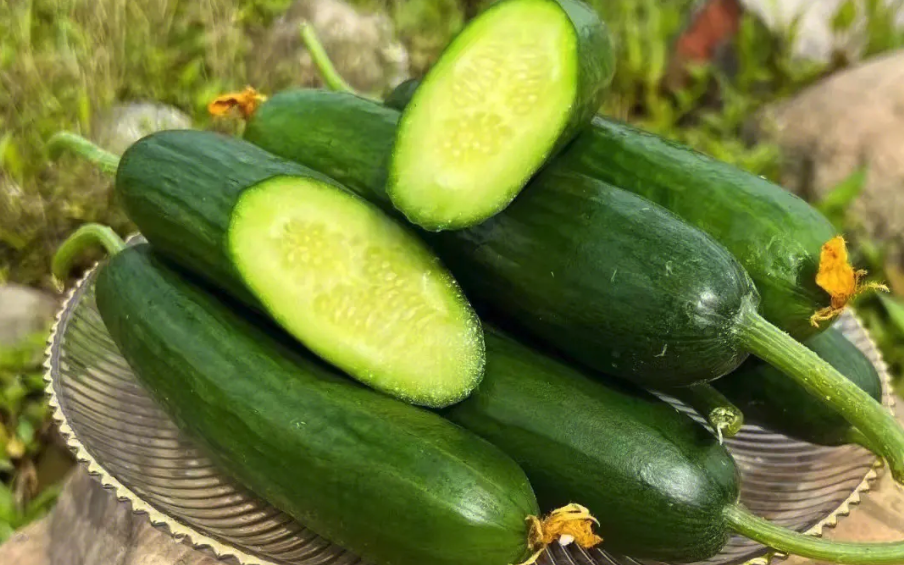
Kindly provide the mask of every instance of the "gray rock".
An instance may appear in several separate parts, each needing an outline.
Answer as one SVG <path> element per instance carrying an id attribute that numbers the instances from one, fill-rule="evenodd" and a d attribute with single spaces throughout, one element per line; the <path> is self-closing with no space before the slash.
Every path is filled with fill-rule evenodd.
<path id="1" fill-rule="evenodd" d="M 783 149 L 788 160 L 783 185 L 812 200 L 819 198 L 863 164 L 868 166 L 867 183 L 863 192 L 854 205 L 853 212 L 859 216 L 870 235 L 882 241 L 904 239 L 904 49 L 866 62 L 849 70 L 835 74 L 802 92 L 793 98 L 766 110 L 761 119 L 760 132 L 774 139 Z"/>
<path id="2" fill-rule="evenodd" d="M 786 35 L 796 21 L 796 28 L 791 52 L 799 58 L 829 63 L 835 56 L 840 55 L 850 62 L 860 59 L 867 44 L 867 29 L 866 0 L 854 0 L 855 16 L 849 28 L 837 31 L 833 27 L 833 20 L 847 0 L 740 0 L 748 11 L 755 14 L 772 30 L 778 34 Z M 884 0 L 887 7 L 895 16 L 895 20 L 899 27 L 904 28 L 904 5 L 898 0 Z"/>
<path id="3" fill-rule="evenodd" d="M 51 296 L 43 292 L 27 287 L 12 284 L 0 286 L 0 347 L 12 347 L 33 334 L 49 329 L 57 307 L 57 301 Z"/>
<path id="4" fill-rule="evenodd" d="M 392 88 L 407 78 L 409 73 L 409 60 L 407 51 L 396 38 L 391 21 L 384 13 L 361 13 L 342 0 L 297 0 L 284 15 L 273 24 L 249 55 L 248 69 L 250 83 L 260 90 L 270 92 L 290 86 L 322 86 L 321 81 L 309 53 L 301 41 L 299 29 L 303 21 L 311 25 L 340 74 L 355 89 L 369 93 L 381 93 Z"/>
<path id="5" fill-rule="evenodd" d="M 171 106 L 156 103 L 134 102 L 115 106 L 103 114 L 95 123 L 93 127 L 95 141 L 102 147 L 116 154 L 122 154 L 132 143 L 145 136 L 158 131 L 170 129 L 192 129 L 192 119 L 183 112 Z"/>

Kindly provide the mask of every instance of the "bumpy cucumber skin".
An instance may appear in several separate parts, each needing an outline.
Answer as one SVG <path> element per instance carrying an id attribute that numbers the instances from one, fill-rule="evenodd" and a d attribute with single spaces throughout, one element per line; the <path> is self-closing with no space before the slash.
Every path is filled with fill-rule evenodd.
<path id="1" fill-rule="evenodd" d="M 328 91 L 319 89 L 284 90 L 275 94 L 259 107 L 247 122 L 243 135 L 244 139 L 271 153 L 327 175 L 362 197 L 381 207 L 385 212 L 399 218 L 403 216 L 393 206 L 385 190 L 388 174 L 388 166 L 400 114 L 377 103 L 349 93 Z"/>
<path id="2" fill-rule="evenodd" d="M 635 193 L 665 207 L 689 223 L 710 234 L 735 255 L 753 279 L 762 297 L 762 313 L 767 320 L 800 340 L 821 331 L 810 324 L 809 319 L 814 312 L 830 304 L 830 296 L 815 284 L 821 246 L 838 233 L 826 218 L 803 200 L 771 182 L 678 144 L 609 119 L 598 118 L 556 161 L 555 166 L 593 176 Z"/>
<path id="3" fill-rule="evenodd" d="M 404 81 L 391 90 L 383 101 L 384 105 L 399 111 L 403 111 L 413 96 L 420 83 L 419 79 L 412 78 Z"/>
<path id="4" fill-rule="evenodd" d="M 830 296 L 815 284 L 821 246 L 837 233 L 824 216 L 803 200 L 774 183 L 681 145 L 608 118 L 596 116 L 591 126 L 579 134 L 571 145 L 556 158 L 551 166 L 582 173 L 614 184 L 659 204 L 711 235 L 736 256 L 754 281 L 762 297 L 761 312 L 767 320 L 801 341 L 822 331 L 827 325 L 817 328 L 808 322 L 812 313 L 830 305 Z M 385 100 L 387 106 L 401 110 L 407 105 L 419 83 L 413 78 L 399 85 Z"/>
<path id="5" fill-rule="evenodd" d="M 725 507 L 738 501 L 739 473 L 729 453 L 707 430 L 660 400 L 639 389 L 607 379 L 592 379 L 555 359 L 540 354 L 489 328 L 485 329 L 488 362 L 484 382 L 468 400 L 443 412 L 446 417 L 490 441 L 515 459 L 526 472 L 544 510 L 579 501 L 601 522 L 597 529 L 604 539 L 601 548 L 639 558 L 663 560 L 668 562 L 704 560 L 719 552 L 728 539 L 729 529 L 722 515 Z"/>
<path id="6" fill-rule="evenodd" d="M 570 106 L 567 120 L 535 167 L 530 173 L 534 173 L 573 139 L 578 132 L 586 127 L 599 108 L 604 90 L 610 84 L 615 72 L 615 61 L 614 48 L 607 26 L 590 6 L 578 0 L 539 0 L 554 5 L 567 16 L 574 31 L 576 47 L 576 91 Z M 465 220 L 448 220 L 438 224 L 436 218 L 423 217 L 411 210 L 410 221 L 433 231 L 466 228 L 504 209 L 518 195 L 517 190 L 506 200 L 499 202 L 495 210 L 489 211 L 480 218 L 469 218 Z M 394 158 L 390 164 L 390 173 L 387 192 L 393 197 L 397 184 L 398 159 Z M 412 89 L 412 107 L 430 103 L 418 98 Z M 492 5 L 484 13 L 500 9 L 508 3 L 502 0 Z M 403 113 L 398 130 L 405 132 L 407 116 Z M 431 81 L 429 73 L 424 81 Z M 455 48 L 454 40 L 451 48 Z"/>
<path id="7" fill-rule="evenodd" d="M 749 422 L 756 423 L 794 438 L 821 445 L 834 446 L 849 443 L 851 426 L 844 418 L 825 405 L 777 369 L 758 359 L 751 358 L 735 372 L 713 383 L 715 387 L 740 408 Z M 830 329 L 808 339 L 803 343 L 878 401 L 882 399 L 882 384 L 878 373 L 868 358 L 837 329 Z"/>
<path id="8" fill-rule="evenodd" d="M 274 338 L 166 266 L 143 245 L 120 252 L 99 273 L 96 289 L 98 308 L 113 339 L 141 381 L 181 427 L 203 445 L 226 473 L 321 535 L 379 565 L 509 565 L 525 558 L 528 529 L 524 518 L 539 512 L 529 483 L 517 464 L 489 443 L 427 411 L 404 404 L 337 375 L 314 358 L 283 348 Z"/>
<path id="9" fill-rule="evenodd" d="M 734 344 L 736 316 L 743 307 L 756 308 L 757 296 L 750 280 L 731 255 L 706 234 L 687 225 L 660 207 L 595 179 L 549 169 L 540 174 L 504 212 L 468 230 L 424 234 L 475 305 L 513 321 L 589 367 L 655 388 L 669 388 L 714 379 L 736 368 L 747 355 Z M 397 112 L 354 96 L 320 91 L 296 91 L 279 94 L 260 107 L 246 129 L 246 138 L 272 152 L 328 174 L 356 192 L 391 211 L 391 205 L 383 190 L 383 168 L 390 150 Z"/>
<path id="10" fill-rule="evenodd" d="M 737 367 L 748 356 L 734 341 L 738 313 L 744 308 L 755 308 L 757 297 L 751 282 L 732 256 L 706 234 L 687 225 L 667 211 L 632 194 L 585 176 L 545 171 L 532 182 L 506 212 L 468 230 L 428 238 L 473 301 L 496 318 L 515 323 L 586 366 L 654 388 L 668 388 L 716 379 Z"/>
<path id="11" fill-rule="evenodd" d="M 242 282 L 226 251 L 226 236 L 232 211 L 242 190 L 249 186 L 279 175 L 294 175 L 314 178 L 327 183 L 336 184 L 331 179 L 297 164 L 288 162 L 241 140 L 210 132 L 180 130 L 155 133 L 134 143 L 122 156 L 116 177 L 116 191 L 129 217 L 138 227 L 145 238 L 172 261 L 193 272 L 201 273 L 209 280 L 249 304 L 258 304 Z"/>

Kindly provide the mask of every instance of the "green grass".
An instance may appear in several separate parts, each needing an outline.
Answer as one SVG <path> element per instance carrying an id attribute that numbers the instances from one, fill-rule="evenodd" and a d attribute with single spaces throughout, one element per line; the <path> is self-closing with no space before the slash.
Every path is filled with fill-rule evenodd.
<path id="1" fill-rule="evenodd" d="M 50 289 L 49 258 L 63 238 L 84 222 L 101 222 L 124 234 L 132 228 L 110 195 L 110 180 L 71 157 L 50 164 L 44 143 L 56 131 L 68 128 L 91 138 L 105 112 L 118 101 L 148 100 L 171 104 L 191 115 L 199 126 L 229 127 L 228 122 L 211 124 L 204 107 L 216 94 L 243 88 L 268 25 L 288 8 L 292 0 L 20 0 L 0 2 L 0 278 Z M 771 102 L 793 94 L 846 63 L 842 59 L 826 66 L 803 63 L 791 58 L 788 37 L 776 38 L 751 17 L 744 20 L 736 43 L 733 74 L 708 66 L 693 69 L 692 77 L 679 92 L 664 88 L 672 42 L 684 24 L 693 0 L 587 0 L 600 10 L 618 41 L 618 71 L 602 111 L 684 143 L 768 178 L 777 179 L 783 162 L 779 149 L 768 143 L 751 143 L 743 133 L 756 113 Z M 0 353 L 0 539 L 41 513 L 54 497 L 53 473 L 40 469 L 60 467 L 58 453 L 47 441 L 47 408 L 41 396 L 40 370 L 35 361 L 43 335 L 14 350 Z M 483 0 L 352 0 L 364 9 L 385 9 L 409 49 L 413 74 L 423 74 L 467 18 L 489 3 Z M 853 176 L 819 205 L 854 240 L 856 259 L 878 278 L 886 277 L 887 250 L 870 241 L 848 209 L 862 182 Z M 898 376 L 904 366 L 904 305 L 899 297 L 869 297 L 860 302 L 860 311 Z M 891 28 L 882 0 L 863 0 L 868 17 L 869 54 L 904 46 L 904 36 Z M 288 73 L 272 73 L 255 86 L 268 93 L 300 81 Z M 850 25 L 853 2 L 841 9 L 835 23 L 840 28 Z"/>
<path id="2" fill-rule="evenodd" d="M 43 395 L 44 384 L 41 364 L 46 334 L 40 333 L 26 339 L 16 347 L 0 350 L 0 544 L 16 529 L 43 515 L 52 504 L 59 489 L 59 479 L 70 463 L 67 456 L 49 440 L 50 432 L 49 406 L 45 403 Z"/>

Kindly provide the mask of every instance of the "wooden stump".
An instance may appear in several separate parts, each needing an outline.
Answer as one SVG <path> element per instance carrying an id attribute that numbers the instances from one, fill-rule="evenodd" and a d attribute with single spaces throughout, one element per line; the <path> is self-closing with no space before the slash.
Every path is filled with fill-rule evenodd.
<path id="1" fill-rule="evenodd" d="M 194 550 L 153 527 L 145 515 L 132 513 L 128 504 L 119 501 L 80 467 L 71 475 L 55 508 L 49 516 L 17 533 L 0 548 L 0 565 L 217 565 L 221 562 L 199 551 Z"/>

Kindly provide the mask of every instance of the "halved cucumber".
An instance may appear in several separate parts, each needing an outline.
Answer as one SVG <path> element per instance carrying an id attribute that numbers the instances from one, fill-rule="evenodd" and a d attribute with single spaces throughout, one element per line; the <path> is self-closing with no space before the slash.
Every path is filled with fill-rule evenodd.
<path id="1" fill-rule="evenodd" d="M 436 406 L 463 399 L 477 384 L 482 373 L 482 330 L 456 284 L 438 260 L 413 234 L 358 197 L 310 177 L 275 177 L 245 190 L 235 204 L 227 236 L 228 253 L 245 284 L 282 326 L 324 359 L 371 386 L 412 402 Z"/>
<path id="2" fill-rule="evenodd" d="M 431 230 L 464 228 L 478 223 L 505 208 L 544 162 L 582 126 L 587 124 L 598 108 L 600 92 L 611 79 L 614 66 L 611 45 L 606 28 L 590 8 L 575 0 L 503 0 L 479 16 L 454 40 L 424 80 L 402 118 L 395 145 L 388 190 L 394 205 L 416 224 Z"/>
<path id="3" fill-rule="evenodd" d="M 485 360 L 482 328 L 473 310 L 452 276 L 412 231 L 328 177 L 276 157 L 242 140 L 209 132 L 180 130 L 155 133 L 138 141 L 125 152 L 117 168 L 116 191 L 130 218 L 159 255 L 274 319 L 304 345 L 360 381 L 407 402 L 434 407 L 447 406 L 465 398 L 481 381 Z"/>

